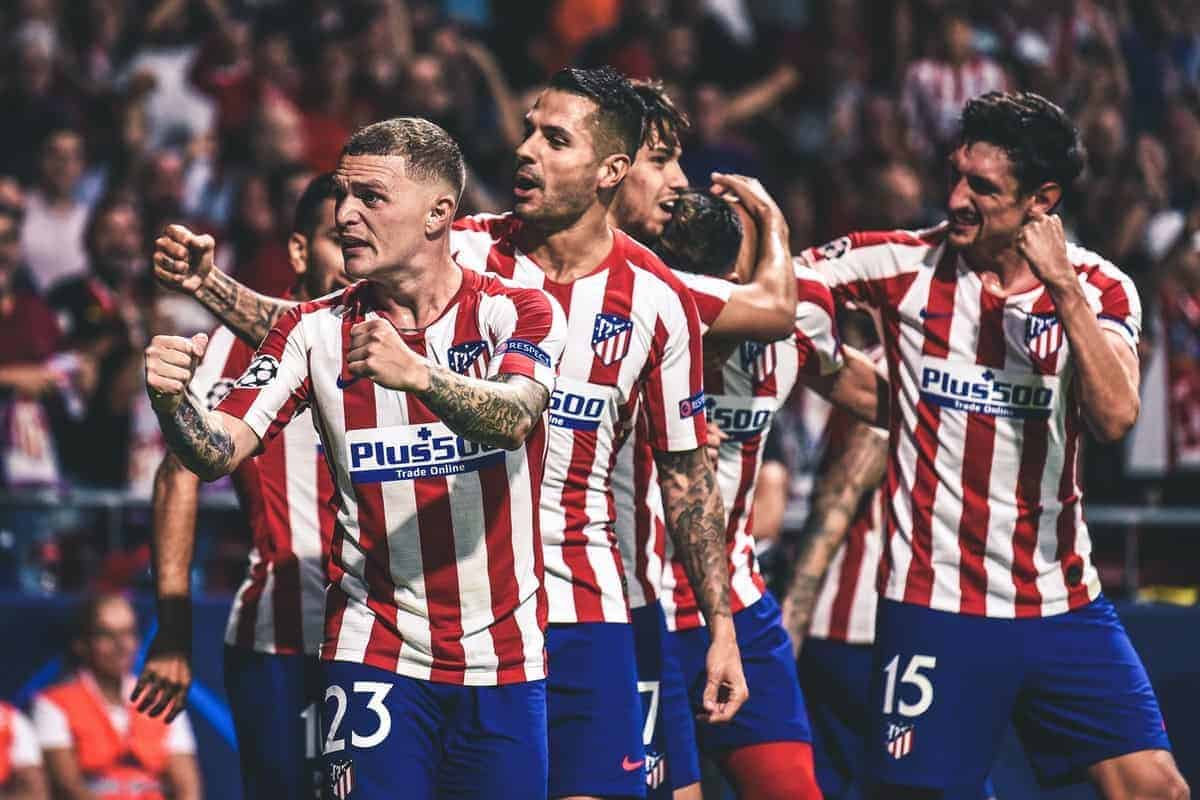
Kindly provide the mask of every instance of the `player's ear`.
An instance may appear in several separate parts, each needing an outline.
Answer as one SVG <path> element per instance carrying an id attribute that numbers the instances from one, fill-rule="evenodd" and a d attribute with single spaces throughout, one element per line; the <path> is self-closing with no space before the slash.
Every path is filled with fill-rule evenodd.
<path id="1" fill-rule="evenodd" d="M 425 229 L 427 237 L 436 238 L 449 228 L 454 219 L 457 206 L 457 200 L 454 194 L 447 191 L 440 193 L 435 197 L 427 215 Z"/>
<path id="2" fill-rule="evenodd" d="M 306 272 L 307 266 L 307 261 L 308 241 L 306 236 L 298 232 L 292 232 L 289 237 L 287 243 L 287 250 L 290 265 L 298 277 Z"/>
<path id="3" fill-rule="evenodd" d="M 1062 198 L 1063 191 L 1059 184 L 1052 182 L 1043 182 L 1032 194 L 1032 202 L 1029 208 L 1030 217 L 1050 214 L 1059 203 Z"/>
<path id="4" fill-rule="evenodd" d="M 625 153 L 615 153 L 606 157 L 600 162 L 599 171 L 599 188 L 603 190 L 612 190 L 618 187 L 627 174 L 631 165 L 631 158 Z"/>

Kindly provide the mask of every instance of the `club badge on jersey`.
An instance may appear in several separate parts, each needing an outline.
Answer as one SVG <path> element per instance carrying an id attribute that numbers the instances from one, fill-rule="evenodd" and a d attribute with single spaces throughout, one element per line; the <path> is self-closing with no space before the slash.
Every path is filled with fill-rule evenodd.
<path id="1" fill-rule="evenodd" d="M 601 313 L 596 315 L 592 338 L 592 348 L 602 365 L 609 366 L 621 359 L 628 353 L 633 333 L 633 324 L 631 320 L 619 315 Z"/>
<path id="2" fill-rule="evenodd" d="M 455 345 L 447 350 L 447 366 L 456 373 L 470 377 L 481 379 L 485 377 L 486 361 L 485 355 L 487 351 L 487 344 L 483 341 L 474 341 Z"/>
<path id="3" fill-rule="evenodd" d="M 751 341 L 745 341 L 740 346 L 740 358 L 743 371 L 750 375 L 756 387 L 769 380 L 776 368 L 776 353 L 774 344 Z"/>
<path id="4" fill-rule="evenodd" d="M 887 751 L 893 758 L 898 760 L 909 754 L 913 747 L 913 724 L 898 725 L 889 722 L 887 742 Z"/>
<path id="5" fill-rule="evenodd" d="M 1030 314 L 1026 321 L 1025 339 L 1028 350 L 1032 360 L 1039 364 L 1049 361 L 1061 348 L 1065 340 L 1064 332 L 1057 316 L 1052 314 Z"/>
<path id="6" fill-rule="evenodd" d="M 350 795 L 354 787 L 353 770 L 353 761 L 340 761 L 332 764 L 330 768 L 329 779 L 329 787 L 331 795 L 338 800 L 346 800 Z"/>

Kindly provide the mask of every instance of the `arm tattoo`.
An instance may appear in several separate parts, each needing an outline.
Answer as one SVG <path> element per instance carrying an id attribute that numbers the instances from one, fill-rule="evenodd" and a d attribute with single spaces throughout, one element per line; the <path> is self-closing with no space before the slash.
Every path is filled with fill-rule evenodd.
<path id="1" fill-rule="evenodd" d="M 430 365 L 430 387 L 420 395 L 422 400 L 453 431 L 463 437 L 487 446 L 514 449 L 520 446 L 537 422 L 549 399 L 549 391 L 538 382 L 520 375 L 506 374 L 487 380 L 466 377 L 439 365 Z"/>
<path id="2" fill-rule="evenodd" d="M 684 562 L 686 572 L 701 609 L 707 620 L 720 615 L 731 616 L 728 597 L 729 571 L 725 548 L 725 514 L 721 496 L 716 486 L 715 475 L 703 448 L 689 451 L 655 453 L 667 527 Z"/>
<path id="3" fill-rule="evenodd" d="M 156 411 L 164 437 L 169 447 L 178 457 L 181 463 L 204 480 L 210 481 L 227 474 L 230 470 L 234 449 L 232 438 L 221 426 L 198 410 L 186 397 L 172 413 Z"/>
<path id="4" fill-rule="evenodd" d="M 246 342 L 257 348 L 282 314 L 298 303 L 270 297 L 254 292 L 214 267 L 196 294 L 195 299 L 203 305 Z"/>
<path id="5" fill-rule="evenodd" d="M 790 625 L 803 629 L 788 632 L 802 636 L 806 631 L 826 569 L 855 519 L 861 503 L 882 481 L 887 465 L 887 440 L 859 421 L 851 428 L 845 448 L 818 478 L 812 494 L 812 509 L 795 544 L 794 570 L 786 592 L 791 604 Z"/>

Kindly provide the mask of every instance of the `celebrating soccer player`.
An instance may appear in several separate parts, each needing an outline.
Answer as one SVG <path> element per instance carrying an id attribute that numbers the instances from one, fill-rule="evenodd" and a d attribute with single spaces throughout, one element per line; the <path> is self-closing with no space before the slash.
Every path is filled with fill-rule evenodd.
<path id="1" fill-rule="evenodd" d="M 988 93 L 965 104 L 960 142 L 949 156 L 948 223 L 930 232 L 854 233 L 805 254 L 826 277 L 837 300 L 876 308 L 881 313 L 892 400 L 886 497 L 888 501 L 867 756 L 882 798 L 941 797 L 942 792 L 981 786 L 1011 716 L 1043 784 L 1090 778 L 1105 797 L 1182 797 L 1188 791 L 1169 751 L 1163 719 L 1147 675 L 1101 585 L 1091 558 L 1078 466 L 1083 427 L 1105 442 L 1123 437 L 1138 416 L 1139 299 L 1130 278 L 1100 256 L 1068 242 L 1054 210 L 1080 171 L 1084 160 L 1076 129 L 1061 109 L 1034 93 Z"/>
<path id="2" fill-rule="evenodd" d="M 256 457 L 247 460 L 232 474 L 254 538 L 247 575 L 235 598 L 226 631 L 225 683 L 237 732 L 243 783 L 247 797 L 310 797 L 320 744 L 316 737 L 317 713 L 324 694 L 317 656 L 323 633 L 326 577 L 323 563 L 333 531 L 333 487 L 307 407 Z M 157 472 L 154 495 L 156 578 L 159 608 L 158 629 L 134 697 L 141 709 L 173 716 L 183 708 L 190 680 L 191 623 L 189 581 L 200 479 L 169 452 Z M 289 258 L 300 279 L 292 296 L 302 302 L 325 296 L 337 286 L 347 286 L 335 217 L 335 184 L 331 173 L 313 178 L 298 201 L 288 245 Z M 230 328 L 220 328 L 212 337 L 187 389 L 191 398 L 201 409 L 213 410 L 251 363 L 256 349 L 235 337 Z M 164 233 L 165 241 L 185 248 L 193 236 L 186 228 L 172 224 Z M 211 238 L 200 238 L 192 258 L 212 259 L 214 245 Z"/>
<path id="3" fill-rule="evenodd" d="M 547 615 L 537 517 L 546 436 L 542 415 L 554 386 L 554 371 L 566 331 L 560 309 L 542 292 L 460 268 L 450 256 L 449 229 L 464 183 L 464 167 L 458 146 L 442 129 L 424 119 L 402 118 L 367 126 L 348 140 L 335 173 L 338 234 L 348 276 L 362 281 L 340 293 L 292 308 L 281 317 L 218 409 L 207 412 L 185 393 L 206 338 L 156 337 L 147 351 L 147 384 L 166 439 L 183 464 L 208 480 L 229 472 L 280 432 L 303 406 L 311 407 L 338 496 L 325 609 L 323 741 L 329 792 L 338 797 L 545 797 L 547 776 L 545 659 L 542 626 Z M 192 239 L 185 248 L 160 247 L 157 261 L 185 261 L 202 243 Z"/>

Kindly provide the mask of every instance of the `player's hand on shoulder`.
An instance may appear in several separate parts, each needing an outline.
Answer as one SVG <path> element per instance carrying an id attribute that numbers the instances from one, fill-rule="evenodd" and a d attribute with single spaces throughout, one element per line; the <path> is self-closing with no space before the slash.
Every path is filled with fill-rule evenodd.
<path id="1" fill-rule="evenodd" d="M 177 224 L 168 224 L 155 242 L 155 249 L 152 258 L 155 276 L 160 283 L 168 288 L 188 294 L 195 294 L 213 268 L 213 254 L 215 250 L 215 242 L 212 236 L 196 234 L 185 226 Z"/>
<path id="2" fill-rule="evenodd" d="M 207 347 L 208 337 L 202 332 L 189 338 L 178 336 L 156 335 L 145 350 L 145 371 L 147 391 L 154 406 L 159 410 L 173 411 L 183 399 L 188 384 Z"/>
<path id="3" fill-rule="evenodd" d="M 401 391 L 423 391 L 429 387 L 428 363 L 408 346 L 393 325 L 385 319 L 376 318 L 353 325 L 350 332 L 350 345 L 346 357 L 347 369 L 353 375 L 367 378 L 384 387 Z"/>
<path id="4" fill-rule="evenodd" d="M 1077 285 L 1075 272 L 1067 257 L 1066 240 L 1061 218 L 1057 214 L 1037 215 L 1022 226 L 1016 237 L 1016 246 L 1022 257 L 1026 259 L 1035 275 L 1050 289 L 1062 289 Z"/>

